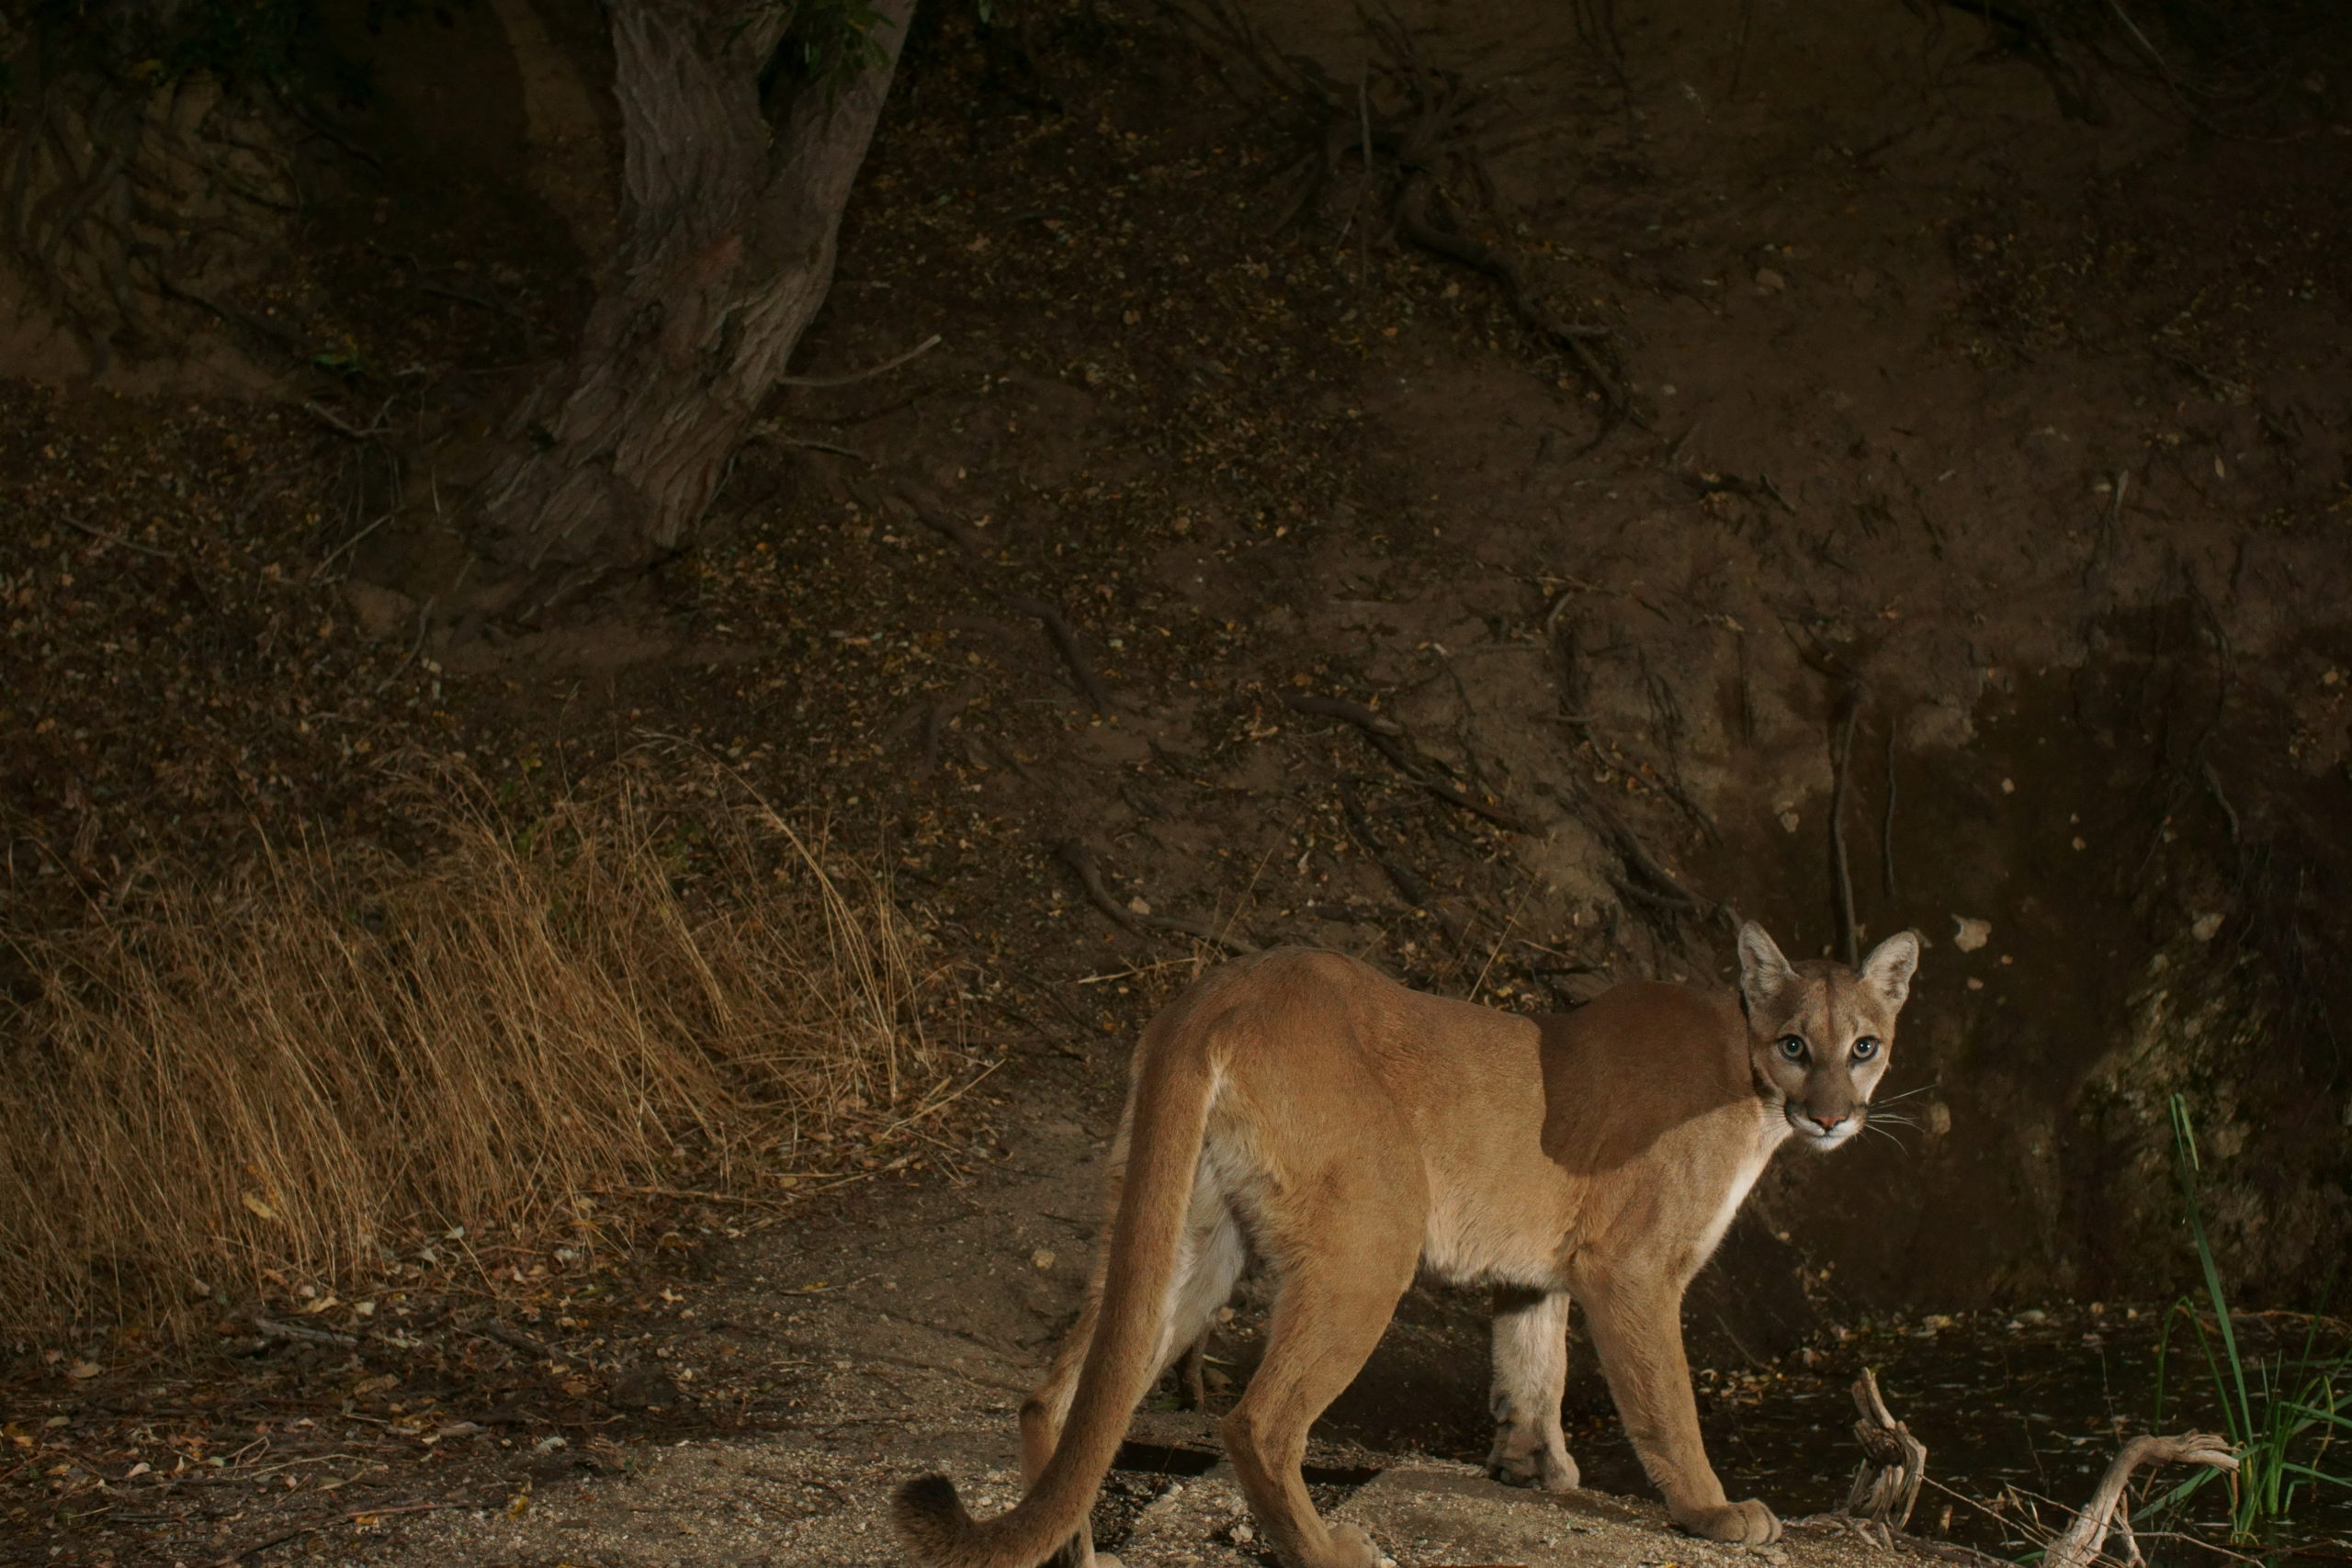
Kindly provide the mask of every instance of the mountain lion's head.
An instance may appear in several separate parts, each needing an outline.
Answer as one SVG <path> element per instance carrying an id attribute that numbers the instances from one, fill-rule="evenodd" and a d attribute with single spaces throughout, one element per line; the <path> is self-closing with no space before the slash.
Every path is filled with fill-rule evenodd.
<path id="1" fill-rule="evenodd" d="M 1835 1147 L 1861 1131 L 1873 1090 L 1886 1068 L 1897 1020 L 1918 961 L 1919 938 L 1909 930 L 1889 937 L 1870 953 L 1859 968 L 1815 959 L 1792 964 L 1762 928 L 1748 921 L 1739 931 L 1740 994 L 1748 1023 L 1756 1081 L 1804 1142 L 1818 1151 Z"/>

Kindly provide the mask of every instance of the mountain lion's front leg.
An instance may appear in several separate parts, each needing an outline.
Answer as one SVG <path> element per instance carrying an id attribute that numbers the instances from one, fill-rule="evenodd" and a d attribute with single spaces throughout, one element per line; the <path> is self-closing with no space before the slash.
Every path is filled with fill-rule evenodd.
<path id="1" fill-rule="evenodd" d="M 1665 1496 L 1672 1520 L 1693 1534 L 1718 1540 L 1763 1544 L 1779 1539 L 1781 1526 L 1770 1509 L 1758 1500 L 1729 1503 L 1704 1451 L 1682 1337 L 1680 1288 L 1612 1280 L 1603 1288 L 1580 1290 L 1596 1348 L 1624 1428 L 1646 1471 Z"/>
<path id="2" fill-rule="evenodd" d="M 1570 1298 L 1564 1292 L 1548 1292 L 1515 1286 L 1498 1286 L 1493 1292 L 1491 1410 L 1497 1422 L 1496 1437 L 1487 1464 L 1488 1475 L 1508 1483 L 1562 1492 L 1579 1485 L 1579 1471 L 1566 1448 L 1561 1415 L 1567 1365 L 1566 1334 Z"/>

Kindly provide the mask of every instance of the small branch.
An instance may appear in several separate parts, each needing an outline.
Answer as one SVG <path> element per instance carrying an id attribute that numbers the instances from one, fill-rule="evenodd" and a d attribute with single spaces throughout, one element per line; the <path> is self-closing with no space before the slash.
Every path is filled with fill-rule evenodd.
<path id="1" fill-rule="evenodd" d="M 639 1185 L 589 1190 L 595 1195 L 633 1195 L 692 1201 L 774 1209 L 785 1209 L 793 1206 L 789 1201 L 697 1190 L 687 1190 L 661 1186 Z"/>
<path id="2" fill-rule="evenodd" d="M 1011 608 L 1036 618 L 1045 627 L 1090 703 L 1098 713 L 1107 712 L 1111 704 L 1110 693 L 1083 653 L 1073 628 L 1058 608 L 1044 601 L 1017 595 L 1008 595 L 1004 602 Z"/>
<path id="3" fill-rule="evenodd" d="M 2218 1435 L 2196 1433 L 2169 1437 L 2140 1436 L 2123 1446 L 2086 1505 L 2043 1557 L 2043 1568 L 2088 1568 L 2102 1550 L 2133 1472 L 2143 1464 L 2195 1463 L 2231 1472 L 2237 1472 L 2239 1461 L 2227 1440 Z"/>
<path id="4" fill-rule="evenodd" d="M 1132 935 L 1141 936 L 1145 933 L 1135 914 L 1113 897 L 1103 884 L 1099 867 L 1091 851 L 1080 840 L 1070 839 L 1058 841 L 1053 847 L 1053 856 L 1075 875 L 1091 902 L 1116 925 Z"/>
<path id="5" fill-rule="evenodd" d="M 1426 885 L 1411 869 L 1391 855 L 1376 836 L 1351 786 L 1344 779 L 1338 787 L 1342 808 L 1353 836 L 1379 864 L 1397 894 L 1408 907 L 1431 916 L 1457 947 L 1466 940 L 1458 917 L 1435 904 Z"/>
<path id="6" fill-rule="evenodd" d="M 109 533 L 83 523 L 67 514 L 58 513 L 58 519 L 75 530 L 108 544 L 136 552 L 165 559 L 178 559 L 178 552 L 141 544 L 123 536 Z"/>
<path id="7" fill-rule="evenodd" d="M 1404 728 L 1396 721 L 1364 705 L 1346 699 L 1299 694 L 1285 694 L 1281 699 L 1285 706 L 1306 715 L 1340 719 L 1372 733 L 1397 737 L 1405 735 Z"/>
<path id="8" fill-rule="evenodd" d="M 1523 817 L 1506 807 L 1487 804 L 1448 782 L 1433 777 L 1419 766 L 1403 748 L 1407 732 L 1398 722 L 1348 699 L 1287 693 L 1279 698 L 1285 706 L 1302 714 L 1340 719 L 1358 728 L 1371 745 L 1405 777 L 1439 798 L 1510 830 L 1527 834 L 1534 831 Z"/>
<path id="9" fill-rule="evenodd" d="M 233 1552 L 209 1564 L 207 1568 L 232 1568 L 244 1560 L 277 1546 L 333 1524 L 398 1515 L 465 1508 L 470 1505 L 453 1501 L 435 1501 L 351 1508 L 336 1514 L 315 1519 Z"/>
<path id="10" fill-rule="evenodd" d="M 1090 902 L 1122 929 L 1141 938 L 1150 930 L 1170 931 L 1211 942 L 1240 956 L 1261 951 L 1256 945 L 1205 923 L 1180 917 L 1143 915 L 1119 903 L 1108 891 L 1091 852 L 1080 840 L 1069 839 L 1055 843 L 1053 856 L 1077 877 Z"/>
<path id="11" fill-rule="evenodd" d="M 284 1323 L 256 1313 L 251 1317 L 255 1328 L 266 1337 L 346 1348 L 356 1347 L 360 1342 L 356 1336 L 302 1325 Z"/>
<path id="12" fill-rule="evenodd" d="M 520 1331 L 494 1321 L 480 1327 L 467 1330 L 477 1337 L 492 1339 L 540 1359 L 560 1360 L 564 1359 L 560 1351 Z"/>
<path id="13" fill-rule="evenodd" d="M 356 440 L 371 440 L 383 434 L 387 428 L 380 413 L 375 423 L 366 429 L 357 428 L 313 400 L 306 400 L 302 406 L 304 410 L 338 433 Z"/>
<path id="14" fill-rule="evenodd" d="M 922 524 L 953 541 L 975 560 L 987 560 L 988 553 L 983 536 L 978 529 L 948 511 L 926 491 L 906 481 L 900 481 L 894 489 L 894 494 L 910 508 Z"/>
<path id="15" fill-rule="evenodd" d="M 863 370 L 834 376 L 786 376 L 777 378 L 775 385 L 813 389 L 827 389 L 850 385 L 880 376 L 907 364 L 943 342 L 941 335 L 934 333 L 906 353 Z"/>

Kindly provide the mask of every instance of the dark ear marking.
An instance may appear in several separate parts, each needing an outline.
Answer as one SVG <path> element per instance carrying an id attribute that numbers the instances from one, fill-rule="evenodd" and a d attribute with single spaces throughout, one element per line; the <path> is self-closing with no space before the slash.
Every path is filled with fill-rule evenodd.
<path id="1" fill-rule="evenodd" d="M 1751 1010 L 1773 998 L 1794 976 L 1793 969 L 1772 939 L 1755 921 L 1743 922 L 1737 936 L 1737 949 L 1740 962 L 1740 990 L 1743 1001 Z"/>
<path id="2" fill-rule="evenodd" d="M 1858 973 L 1864 983 L 1878 992 L 1891 1009 L 1900 1009 L 1905 1002 L 1920 957 L 1919 939 L 1915 931 L 1906 930 L 1889 937 L 1878 944 L 1864 959 Z"/>

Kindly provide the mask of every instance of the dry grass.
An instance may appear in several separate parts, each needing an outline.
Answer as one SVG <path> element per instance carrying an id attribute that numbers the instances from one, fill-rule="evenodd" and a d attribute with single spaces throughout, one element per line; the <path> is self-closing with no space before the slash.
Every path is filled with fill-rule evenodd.
<path id="1" fill-rule="evenodd" d="M 635 1181 L 718 1179 L 794 1158 L 801 1140 L 842 1115 L 912 1105 L 952 1087 L 964 1059 L 926 1039 L 922 1015 L 937 970 L 878 878 L 830 853 L 715 769 L 681 786 L 632 766 L 515 829 L 473 777 L 439 771 L 416 782 L 439 852 L 420 864 L 307 845 L 276 846 L 233 887 L 178 886 L 68 932 L 17 942 L 35 985 L 0 1026 L 0 1325 L 22 1329 L 87 1317 L 184 1324 L 196 1297 L 282 1297 L 288 1283 L 355 1281 L 377 1271 L 388 1246 L 424 1226 L 529 1226 L 569 1215 L 574 1194 Z"/>

